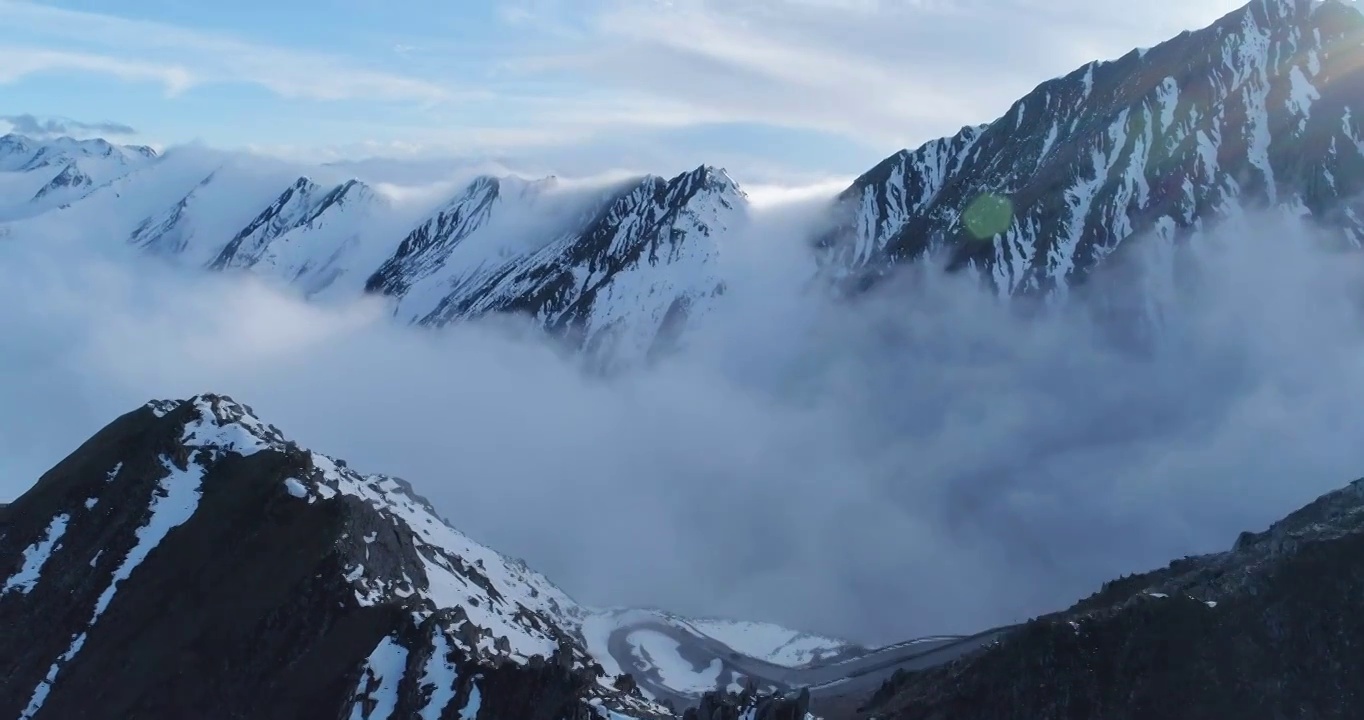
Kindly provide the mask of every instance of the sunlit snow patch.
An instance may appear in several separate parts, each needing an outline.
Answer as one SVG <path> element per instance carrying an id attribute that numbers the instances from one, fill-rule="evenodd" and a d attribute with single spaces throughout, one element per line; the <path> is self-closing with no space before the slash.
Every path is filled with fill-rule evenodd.
<path id="1" fill-rule="evenodd" d="M 35 587 L 40 577 L 41 569 L 50 557 L 56 545 L 64 534 L 69 518 L 65 513 L 55 517 L 44 533 L 43 537 L 24 551 L 24 563 L 18 573 L 11 577 L 0 591 L 0 597 L 16 590 L 26 595 Z"/>

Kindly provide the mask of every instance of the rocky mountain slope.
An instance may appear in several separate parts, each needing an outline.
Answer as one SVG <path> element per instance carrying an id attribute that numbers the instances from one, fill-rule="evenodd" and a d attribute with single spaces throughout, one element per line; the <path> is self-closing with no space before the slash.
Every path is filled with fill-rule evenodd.
<path id="1" fill-rule="evenodd" d="M 1186 718 L 1356 718 L 1364 714 L 1364 691 L 1357 679 L 1364 676 L 1364 623 L 1358 610 L 1364 600 L 1364 479 L 1324 496 L 1259 533 L 1243 533 L 1230 551 L 1180 559 L 1163 569 L 1116 580 L 1067 611 L 1032 621 L 983 651 L 952 665 L 917 673 L 901 673 L 877 692 L 863 714 L 882 719 L 951 720 Z"/>
<path id="2" fill-rule="evenodd" d="M 997 120 L 886 158 L 839 196 L 834 228 L 819 240 L 823 261 L 832 274 L 865 285 L 897 265 L 933 252 L 946 253 L 953 267 L 971 267 L 985 274 L 1000 293 L 1066 292 L 1111 255 L 1134 244 L 1154 253 L 1220 220 L 1266 206 L 1306 217 L 1338 231 L 1343 240 L 1357 247 L 1364 238 L 1364 218 L 1357 195 L 1364 186 L 1364 16 L 1353 4 L 1335 0 L 1254 0 L 1210 26 L 1109 62 L 1095 62 L 1037 87 Z"/>
<path id="3" fill-rule="evenodd" d="M 31 489 L 0 513 L 0 717 L 43 718 L 122 717 L 535 718 L 662 718 L 674 713 L 649 699 L 584 625 L 613 615 L 582 607 L 540 575 L 452 530 L 402 479 L 354 473 L 345 463 L 299 447 L 227 397 L 203 396 L 188 401 L 152 403 L 118 419 L 43 476 Z M 761 678 L 741 676 L 731 685 L 696 683 L 650 695 L 716 718 L 803 718 L 808 697 L 774 698 L 775 685 Z"/>

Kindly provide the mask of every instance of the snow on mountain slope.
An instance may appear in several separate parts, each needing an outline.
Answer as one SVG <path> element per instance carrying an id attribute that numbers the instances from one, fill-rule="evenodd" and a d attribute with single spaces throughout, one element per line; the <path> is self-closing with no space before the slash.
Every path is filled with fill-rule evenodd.
<path id="1" fill-rule="evenodd" d="M 360 294 L 371 270 L 394 250 L 391 239 L 398 231 L 389 220 L 391 209 L 387 201 L 362 182 L 351 180 L 331 188 L 323 188 L 307 178 L 300 178 L 231 239 L 209 266 L 214 269 L 251 269 L 260 274 L 278 278 L 296 287 L 309 296 L 325 292 L 343 297 L 355 297 Z"/>
<path id="2" fill-rule="evenodd" d="M 43 168 L 55 168 L 59 170 L 75 160 L 108 160 L 114 163 L 131 166 L 157 158 L 156 151 L 143 146 L 119 146 L 102 139 L 80 140 L 64 137 L 40 140 L 12 133 L 0 137 L 0 171 L 11 172 L 37 170 Z"/>
<path id="3" fill-rule="evenodd" d="M 192 148 L 179 148 L 90 192 L 78 202 L 6 224 L 12 237 L 39 240 L 49 237 L 106 237 L 112 250 L 127 241 L 147 251 L 198 266 L 206 265 L 247 222 L 296 176 L 289 169 L 247 157 Z"/>
<path id="4" fill-rule="evenodd" d="M 501 270 L 564 236 L 578 234 L 600 213 L 601 207 L 621 190 L 615 186 L 570 185 L 551 177 L 531 182 L 517 177 L 479 177 L 410 232 L 392 255 L 374 273 L 367 283 L 368 290 L 396 298 L 395 314 L 404 322 L 419 323 L 453 292 L 489 281 Z"/>
<path id="5" fill-rule="evenodd" d="M 1359 193 L 1364 187 L 1364 154 L 1360 121 L 1364 108 L 1364 18 L 1354 7 L 1336 0 L 1255 0 L 1209 27 L 1109 62 L 1095 62 L 1039 86 L 996 121 L 891 157 L 856 181 L 840 198 L 839 228 L 820 240 L 825 265 L 834 276 L 870 281 L 895 265 L 935 251 L 946 251 L 955 267 L 973 267 L 987 275 L 1001 293 L 1064 293 L 1136 235 L 1143 250 L 1155 253 L 1213 223 L 1267 204 L 1336 228 L 1355 246 L 1364 239 Z M 1152 276 L 1146 289 L 1155 294 L 1170 278 Z"/>
<path id="6" fill-rule="evenodd" d="M 582 627 L 596 613 L 578 605 L 541 574 L 474 541 L 448 525 L 404 480 L 358 473 L 339 460 L 301 448 L 237 402 L 211 394 L 186 401 L 156 401 L 115 421 L 40 479 L 37 486 L 0 511 L 0 670 L 0 715 L 30 718 L 85 717 L 90 697 L 101 697 L 101 712 L 116 716 L 202 716 L 205 701 L 229 717 L 296 717 L 336 709 L 338 716 L 386 717 L 441 716 L 482 704 L 490 718 L 553 717 L 592 718 L 607 710 L 632 719 L 672 716 L 600 667 Z M 682 673 L 670 673 L 680 692 L 694 700 L 715 687 Z"/>
<path id="7" fill-rule="evenodd" d="M 144 696 L 119 684 L 159 684 L 154 667 L 177 673 L 166 661 L 213 658 L 214 672 L 191 673 L 169 706 L 197 693 L 237 704 L 236 717 L 259 697 L 283 693 L 285 706 L 296 700 L 288 681 L 255 680 L 292 673 L 330 673 L 352 691 L 327 678 L 322 698 L 364 718 L 423 713 L 435 715 L 469 707 L 471 689 L 502 706 L 524 701 L 493 680 L 501 672 L 515 689 L 548 681 L 559 688 L 538 702 L 597 702 L 632 717 L 659 717 L 663 710 L 597 682 L 590 658 L 570 633 L 578 607 L 545 578 L 457 533 L 400 479 L 359 475 L 339 461 L 299 448 L 231 399 L 204 395 L 186 402 L 155 402 L 117 421 L 8 507 L 0 519 L 0 570 L 5 576 L 0 615 L 6 642 L 22 642 L 25 652 L 4 652 L 5 684 L 0 691 L 0 710 L 26 718 L 85 716 L 85 688 L 106 687 L 104 713 L 136 716 Z M 327 665 L 336 653 L 352 656 L 356 665 Z M 553 677 L 519 677 L 546 667 L 558 668 Z M 37 529 L 32 524 L 58 505 L 62 511 Z M 520 717 L 504 706 L 494 717 Z M 269 704 L 249 716 L 277 713 Z M 32 623 L 39 613 L 58 622 Z M 438 694 L 446 705 L 429 706 Z"/>
<path id="8" fill-rule="evenodd" d="M 31 216 L 79 199 L 94 189 L 148 164 L 156 158 L 156 153 L 149 148 L 117 146 L 102 140 L 79 141 L 68 138 L 37 140 L 13 134 L 0 137 L 0 221 Z"/>
<path id="9" fill-rule="evenodd" d="M 1172 246 L 1263 205 L 1337 229 L 1344 243 L 1364 247 L 1364 45 L 1364 14 L 1338 0 L 1256 0 L 1207 27 L 1110 62 L 1094 62 L 1040 85 L 996 121 L 896 154 L 858 178 L 833 204 L 833 230 L 814 238 L 821 266 L 845 287 L 864 288 L 899 265 L 941 251 L 955 268 L 972 268 L 988 277 L 1001 295 L 1035 293 L 1065 296 L 1115 253 L 1140 252 L 1168 260 Z M 725 244 L 738 241 L 748 220 L 748 199 L 724 172 L 707 166 L 670 179 L 647 177 L 620 184 L 566 187 L 557 181 L 482 177 L 412 223 L 346 178 L 300 180 L 297 168 L 248 168 L 256 159 L 186 173 L 175 152 L 94 190 L 69 208 L 42 213 L 32 220 L 131 238 L 134 244 L 200 266 L 249 268 L 309 294 L 348 295 L 359 290 L 389 297 L 399 321 L 437 326 L 495 313 L 521 314 L 582 350 L 591 364 L 607 367 L 636 366 L 679 342 L 686 329 L 711 310 L 727 285 Z M 1120 304 L 1154 320 L 1174 284 L 1175 268 L 1149 261 L 1136 300 Z M 0 159 L 9 168 L 38 151 L 12 138 Z M 87 184 L 73 169 L 69 185 Z M 25 204 L 38 191 L 25 188 Z"/>
<path id="10" fill-rule="evenodd" d="M 493 272 L 485 272 L 457 282 L 419 322 L 440 325 L 493 312 L 510 312 L 532 316 L 543 326 L 570 338 L 601 366 L 636 365 L 675 341 L 689 320 L 705 315 L 725 286 L 720 260 L 726 234 L 744 224 L 748 198 L 721 169 L 702 167 L 671 179 L 649 177 L 623 187 L 580 230 L 571 226 L 556 239 L 531 252 L 513 256 Z M 382 273 L 371 281 L 371 288 L 380 291 L 399 286 Z"/>
<path id="11" fill-rule="evenodd" d="M 706 314 L 725 285 L 721 262 L 723 238 L 746 220 L 747 197 L 723 171 L 706 166 L 670 179 L 647 177 L 615 182 L 479 177 L 429 213 L 409 203 L 400 207 L 361 181 L 336 178 L 333 169 L 304 174 L 288 164 L 194 148 L 178 148 L 102 185 L 74 169 L 61 178 L 55 193 L 83 187 L 81 201 L 4 224 L 8 237 L 106 235 L 192 268 L 247 270 L 308 295 L 348 301 L 370 292 L 391 298 L 399 321 L 437 326 L 494 313 L 521 314 L 583 349 L 596 366 L 634 365 L 676 342 L 689 321 Z M 13 140 L 11 155 L 28 157 L 36 151 Z"/>
<path id="12" fill-rule="evenodd" d="M 385 569 L 358 563 L 344 570 L 361 605 L 418 597 L 424 607 L 416 611 L 423 620 L 437 609 L 463 607 L 463 614 L 481 630 L 457 639 L 475 638 L 461 649 L 489 658 L 500 654 L 524 662 L 534 655 L 551 656 L 565 638 L 560 630 L 576 628 L 585 611 L 541 574 L 478 543 L 449 526 L 426 500 L 415 494 L 407 482 L 382 475 L 359 475 L 340 460 L 306 450 L 309 468 L 286 480 L 290 495 L 310 504 L 344 495 L 364 501 L 394 525 L 411 529 L 425 579 L 425 587 L 413 587 L 414 579 L 396 582 L 384 577 Z M 230 452 L 246 456 L 266 450 L 278 452 L 293 451 L 278 430 L 255 417 L 250 409 L 226 399 L 200 397 L 190 401 L 199 419 L 186 425 L 182 442 L 185 447 L 213 453 Z M 361 538 L 366 545 L 376 542 L 372 532 Z M 165 413 L 175 406 L 160 402 L 158 412 Z"/>

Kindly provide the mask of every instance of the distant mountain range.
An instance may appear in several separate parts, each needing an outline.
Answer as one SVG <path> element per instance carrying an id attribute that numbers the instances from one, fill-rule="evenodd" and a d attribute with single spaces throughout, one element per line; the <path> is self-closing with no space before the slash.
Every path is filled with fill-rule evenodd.
<path id="1" fill-rule="evenodd" d="M 1206 28 L 1109 62 L 1095 62 L 1039 86 L 995 121 L 897 153 L 868 171 L 830 202 L 826 226 L 810 232 L 811 256 L 827 275 L 857 289 L 928 253 L 946 253 L 954 267 L 980 271 L 1002 294 L 1066 293 L 1114 254 L 1144 251 L 1154 257 L 1223 220 L 1263 209 L 1307 218 L 1355 247 L 1364 239 L 1364 214 L 1357 197 L 1364 184 L 1364 84 L 1357 61 L 1364 16 L 1351 4 L 1335 0 L 1256 0 Z M 728 276 L 722 259 L 752 211 L 744 191 L 722 170 L 705 165 L 683 175 L 591 184 L 481 176 L 429 211 L 408 217 L 366 184 L 318 167 L 308 175 L 265 161 L 175 150 L 160 158 L 146 148 L 120 148 L 103 141 L 35 141 L 12 135 L 0 139 L 0 214 L 12 233 L 39 232 L 51 223 L 99 232 L 196 267 L 250 270 L 293 285 L 305 294 L 347 296 L 368 292 L 391 297 L 399 321 L 437 326 L 489 313 L 520 313 L 609 364 L 635 364 L 677 343 L 691 323 L 710 312 L 727 287 L 744 279 Z M 1169 283 L 1155 264 L 1148 285 Z"/>
<path id="2" fill-rule="evenodd" d="M 598 610 L 578 605 L 543 576 L 453 530 L 401 479 L 356 474 L 341 461 L 302 448 L 231 398 L 206 395 L 182 401 L 154 402 L 113 422 L 0 512 L 0 716 L 25 718 L 176 717 L 599 719 L 689 717 L 707 720 L 864 717 L 945 720 L 1064 718 L 1350 718 L 1364 716 L 1358 606 L 1364 601 L 1364 492 L 1357 482 L 1214 555 L 1176 560 L 1166 569 L 1113 581 L 1074 608 L 1022 625 L 871 649 L 764 625 L 687 619 L 652 610 Z M 1261 211 L 1305 219 L 1352 248 L 1364 241 L 1364 13 L 1340 0 L 1255 0 L 1206 28 L 1042 84 L 997 120 L 889 157 L 829 201 L 825 223 L 809 233 L 811 264 L 834 286 L 856 293 L 928 255 L 945 255 L 956 270 L 979 273 L 1000 295 L 1072 293 L 1111 258 L 1137 252 L 1158 259 L 1220 222 Z M 0 139 L 0 239 L 20 243 L 63 231 L 125 243 L 193 268 L 254 273 L 321 300 L 383 295 L 399 322 L 437 326 L 494 313 L 520 313 L 607 367 L 636 365 L 675 346 L 745 278 L 728 275 L 724 259 L 752 216 L 748 197 L 723 170 L 706 166 L 678 175 L 593 183 L 479 176 L 430 208 L 413 211 L 356 179 L 182 147 L 166 153 L 67 139 L 40 142 L 12 135 Z M 1153 262 L 1141 290 L 1153 293 L 1172 281 L 1174 267 Z"/>
<path id="3" fill-rule="evenodd" d="M 490 313 L 522 313 L 606 363 L 638 364 L 676 337 L 690 317 L 704 314 L 723 288 L 718 259 L 724 234 L 743 220 L 748 199 L 722 170 L 705 166 L 672 178 L 649 177 L 586 185 L 549 178 L 479 177 L 430 212 L 414 218 L 359 180 L 320 181 L 267 161 L 185 150 L 158 156 L 97 141 L 40 143 L 11 135 L 0 141 L 0 218 L 8 218 L 9 235 L 42 235 L 57 227 L 81 234 L 96 232 L 191 266 L 220 270 L 247 270 L 287 284 L 308 296 L 358 297 L 362 292 L 390 296 L 400 321 L 435 326 Z"/>

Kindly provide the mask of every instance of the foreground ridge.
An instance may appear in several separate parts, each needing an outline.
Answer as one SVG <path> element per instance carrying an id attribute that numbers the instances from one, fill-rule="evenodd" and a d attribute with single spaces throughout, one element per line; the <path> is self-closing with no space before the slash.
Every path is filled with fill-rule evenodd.
<path id="1" fill-rule="evenodd" d="M 1323 496 L 1263 531 L 1243 533 L 1229 551 L 1177 560 L 1164 569 L 1115 580 L 1066 611 L 967 637 L 934 637 L 875 649 L 828 646 L 835 655 L 796 666 L 736 653 L 704 633 L 732 632 L 725 623 L 690 621 L 654 611 L 599 611 L 582 608 L 540 574 L 459 534 L 401 479 L 356 473 L 343 462 L 301 448 L 230 398 L 206 394 L 188 401 L 153 402 L 109 424 L 0 513 L 0 714 L 18 718 L 198 717 L 432 718 L 618 720 L 688 717 L 700 720 L 804 720 L 811 710 L 826 718 L 1059 718 L 1358 717 L 1364 707 L 1361 603 L 1364 595 L 1364 479 Z M 664 658 L 617 653 L 635 632 L 676 640 L 684 658 L 719 681 L 689 694 L 664 681 L 682 666 L 651 672 Z"/>
<path id="2" fill-rule="evenodd" d="M 30 718 L 141 717 L 567 718 L 672 718 L 667 709 L 613 686 L 573 632 L 582 610 L 547 579 L 452 530 L 404 481 L 379 475 L 361 476 L 339 461 L 299 448 L 245 407 L 223 396 L 205 395 L 181 402 L 153 402 L 118 419 L 43 476 L 31 490 L 0 511 L 0 626 L 0 716 Z M 763 718 L 795 702 L 767 699 Z"/>
<path id="3" fill-rule="evenodd" d="M 899 673 L 877 692 L 865 712 L 881 719 L 1025 720 L 1040 718 L 1101 718 L 1116 720 L 1147 718 L 1356 718 L 1364 714 L 1364 692 L 1357 679 L 1364 676 L 1364 619 L 1358 611 L 1364 601 L 1364 480 L 1325 495 L 1259 533 L 1243 533 L 1230 551 L 1176 560 L 1164 569 L 1114 580 L 1069 610 L 1032 621 L 980 652 L 951 665 L 914 673 Z"/>

